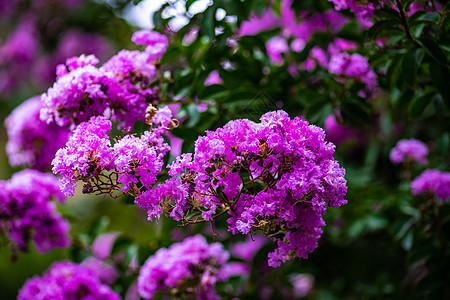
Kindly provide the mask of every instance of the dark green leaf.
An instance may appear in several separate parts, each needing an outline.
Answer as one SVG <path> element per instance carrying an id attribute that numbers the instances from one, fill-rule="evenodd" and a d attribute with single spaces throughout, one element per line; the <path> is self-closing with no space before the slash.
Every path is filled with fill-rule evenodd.
<path id="1" fill-rule="evenodd" d="M 417 18 L 417 21 L 422 21 L 431 22 L 437 24 L 439 23 L 441 19 L 439 14 L 436 12 L 428 12 L 424 14 Z"/>
<path id="2" fill-rule="evenodd" d="M 402 65 L 402 69 L 406 83 L 411 87 L 415 87 L 417 73 L 421 65 L 424 55 L 424 50 L 420 48 L 414 48 L 410 50 L 404 55 Z"/>
<path id="3" fill-rule="evenodd" d="M 421 116 L 425 109 L 431 102 L 432 98 L 435 94 L 434 90 L 430 92 L 426 93 L 419 96 L 414 99 L 409 106 L 409 114 L 411 118 L 416 118 Z"/>
<path id="4" fill-rule="evenodd" d="M 423 47 L 428 54 L 438 62 L 443 65 L 447 65 L 447 58 L 446 56 L 440 47 L 433 39 L 427 37 L 423 37 L 417 40 L 419 44 Z"/>
<path id="5" fill-rule="evenodd" d="M 444 66 L 436 62 L 432 61 L 430 64 L 430 74 L 434 85 L 446 101 L 448 103 L 450 103 L 450 91 L 449 87 L 450 81 L 450 74 L 448 66 Z"/>

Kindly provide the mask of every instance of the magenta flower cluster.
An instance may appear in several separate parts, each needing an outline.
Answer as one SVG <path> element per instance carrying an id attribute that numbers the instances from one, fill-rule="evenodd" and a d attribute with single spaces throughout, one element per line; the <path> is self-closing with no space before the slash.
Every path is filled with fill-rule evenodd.
<path id="1" fill-rule="evenodd" d="M 138 279 L 138 288 L 140 296 L 146 299 L 152 299 L 157 291 L 162 291 L 174 295 L 191 295 L 191 298 L 210 300 L 220 298 L 215 291 L 215 286 L 216 282 L 226 279 L 223 275 L 223 269 L 229 257 L 229 253 L 224 249 L 223 245 L 216 243 L 209 245 L 203 236 L 198 235 L 187 238 L 182 242 L 174 244 L 167 249 L 163 248 L 159 250 L 145 262 L 140 271 Z"/>
<path id="2" fill-rule="evenodd" d="M 169 173 L 172 177 L 152 190 L 146 191 L 136 198 L 136 202 L 148 211 L 149 219 L 157 218 L 163 212 L 167 213 L 176 220 L 188 221 L 187 215 L 197 211 L 206 220 L 211 220 L 225 212 L 229 214 L 229 230 L 234 234 L 238 233 L 247 234 L 253 231 L 260 231 L 273 238 L 278 248 L 269 255 L 269 265 L 275 267 L 295 256 L 306 258 L 316 247 L 322 231 L 320 227 L 325 225 L 322 218 L 327 206 L 337 207 L 347 202 L 343 198 L 347 189 L 344 170 L 333 157 L 335 146 L 325 141 L 325 135 L 323 130 L 297 117 L 291 120 L 286 112 L 280 110 L 263 115 L 259 124 L 245 119 L 233 121 L 215 131 L 209 131 L 195 142 L 195 154 L 182 154 L 170 167 Z"/>
<path id="3" fill-rule="evenodd" d="M 8 155 L 9 161 L 12 166 L 17 166 L 21 165 L 38 170 L 49 170 L 53 159 L 57 150 L 64 146 L 68 139 L 69 135 L 69 131 L 54 124 L 46 124 L 40 120 L 40 112 L 41 106 L 40 97 L 36 96 L 26 101 L 12 111 L 5 122 L 6 131 L 9 139 L 6 145 L 6 151 Z"/>
<path id="4" fill-rule="evenodd" d="M 352 77 L 361 82 L 364 83 L 369 91 L 374 90 L 377 84 L 376 75 L 370 66 L 367 58 L 360 55 L 361 54 L 355 53 L 351 54 L 343 52 L 336 55 L 331 56 L 328 67 L 330 73 L 339 75 L 345 78 Z"/>
<path id="5" fill-rule="evenodd" d="M 31 299 L 40 300 L 76 300 L 80 299 L 99 300 L 120 300 L 120 296 L 107 285 L 103 284 L 97 276 L 95 272 L 90 269 L 68 261 L 55 262 L 41 277 L 36 276 L 27 280 L 19 292 L 18 300 L 27 300 Z"/>
<path id="6" fill-rule="evenodd" d="M 83 122 L 77 127 L 64 148 L 58 150 L 52 164 L 54 173 L 62 175 L 61 188 L 65 195 L 73 196 L 75 187 L 78 180 L 85 181 L 84 193 L 104 192 L 108 194 L 119 189 L 117 183 L 123 184 L 121 190 L 135 195 L 140 193 L 137 183 L 148 189 L 155 183 L 157 177 L 163 166 L 163 157 L 170 148 L 164 141 L 162 134 L 167 132 L 165 128 L 160 126 L 151 131 L 147 131 L 139 138 L 132 135 L 127 135 L 112 145 L 108 135 L 112 125 L 111 121 L 102 116 L 93 117 L 87 122 Z M 171 114 L 162 115 L 157 112 L 154 119 L 159 122 L 168 123 L 164 117 L 171 118 Z"/>
<path id="7" fill-rule="evenodd" d="M 418 140 L 414 139 L 404 139 L 399 141 L 395 147 L 391 150 L 390 155 L 390 159 L 394 164 L 398 164 L 402 162 L 417 162 L 423 165 L 427 165 L 427 160 L 426 156 L 428 155 L 428 149 L 426 145 L 422 142 Z"/>
<path id="8" fill-rule="evenodd" d="M 58 174 L 62 176 L 60 182 L 63 193 L 68 196 L 73 196 L 77 180 L 82 179 L 86 180 L 104 170 L 111 170 L 114 166 L 114 157 L 111 150 L 111 143 L 107 134 L 111 129 L 113 123 L 102 116 L 93 117 L 87 122 L 82 123 L 77 127 L 64 148 L 58 150 L 52 163 L 53 167 L 53 173 Z"/>
<path id="9" fill-rule="evenodd" d="M 442 202 L 447 202 L 450 198 L 450 172 L 444 172 L 437 170 L 431 169 L 426 170 L 420 175 L 411 182 L 411 190 L 413 195 L 430 192 L 440 198 Z"/>
<path id="10" fill-rule="evenodd" d="M 58 179 L 52 175 L 33 170 L 25 170 L 14 174 L 10 180 L 0 182 L 0 231 L 6 234 L 19 250 L 24 251 L 28 250 L 28 242 L 32 240 L 38 252 L 44 253 L 48 252 L 55 248 L 64 248 L 70 245 L 69 228 L 69 223 L 63 219 L 57 211 L 54 203 L 49 200 L 53 199 L 63 202 L 64 198 L 58 187 Z"/>
<path id="11" fill-rule="evenodd" d="M 373 24 L 371 20 L 374 16 L 375 7 L 373 3 L 369 1 L 353 0 L 328 0 L 333 2 L 336 10 L 350 9 L 355 14 L 360 25 L 365 27 L 369 27 Z"/>
<path id="12" fill-rule="evenodd" d="M 161 58 L 167 46 L 167 38 L 158 33 L 145 30 L 136 32 L 132 38 L 138 43 L 148 45 L 144 51 L 133 51 L 123 50 L 114 56 L 101 67 L 97 69 L 98 59 L 92 55 L 69 58 L 64 65 L 57 66 L 57 82 L 42 96 L 43 106 L 41 113 L 41 119 L 48 123 L 55 122 L 62 127 L 72 127 L 86 121 L 92 116 L 104 115 L 120 122 L 122 128 L 129 128 L 138 120 L 144 120 L 145 108 L 150 104 L 156 104 L 159 98 L 157 87 L 150 87 L 151 83 L 156 80 L 156 60 Z"/>

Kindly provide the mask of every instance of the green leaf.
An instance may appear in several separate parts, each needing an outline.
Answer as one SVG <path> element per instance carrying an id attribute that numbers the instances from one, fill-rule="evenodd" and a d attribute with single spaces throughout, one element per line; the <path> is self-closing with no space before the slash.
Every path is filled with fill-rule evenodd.
<path id="1" fill-rule="evenodd" d="M 204 12 L 201 19 L 201 33 L 206 36 L 210 38 L 210 42 L 212 42 L 215 36 L 215 9 L 213 6 L 209 6 Z"/>
<path id="2" fill-rule="evenodd" d="M 421 65 L 424 55 L 424 50 L 420 48 L 415 48 L 411 49 L 404 55 L 402 65 L 402 69 L 406 83 L 411 87 L 413 88 L 415 86 L 417 73 Z"/>
<path id="3" fill-rule="evenodd" d="M 367 124 L 370 120 L 370 111 L 366 103 L 358 100 L 359 99 L 350 98 L 352 99 L 347 99 L 341 103 L 340 108 L 344 122 L 348 122 L 352 123 L 356 125 L 362 125 Z"/>
<path id="4" fill-rule="evenodd" d="M 400 24 L 401 22 L 398 20 L 394 20 L 390 19 L 392 20 L 386 20 L 380 21 L 376 23 L 371 27 L 370 28 L 368 32 L 368 38 L 372 40 L 374 40 L 384 31 L 388 29 L 392 29 L 396 27 L 395 26 Z"/>
<path id="5" fill-rule="evenodd" d="M 135 256 L 137 258 L 138 253 L 138 249 L 139 249 L 137 245 L 136 244 L 132 244 L 126 248 L 126 260 L 127 264 L 130 264 Z"/>
<path id="6" fill-rule="evenodd" d="M 434 85 L 439 92 L 447 102 L 448 103 L 450 103 L 450 91 L 449 87 L 450 79 L 450 75 L 449 68 L 440 64 L 436 62 L 432 61 L 430 64 L 430 74 Z"/>
<path id="7" fill-rule="evenodd" d="M 409 106 L 409 114 L 410 118 L 417 118 L 421 116 L 425 109 L 431 102 L 432 98 L 436 93 L 435 91 L 431 91 L 421 95 L 417 97 L 413 100 Z"/>
<path id="8" fill-rule="evenodd" d="M 198 97 L 202 100 L 211 100 L 217 98 L 215 97 L 220 97 L 230 92 L 222 85 L 217 84 L 213 84 L 206 87 L 199 93 Z"/>
<path id="9" fill-rule="evenodd" d="M 436 12 L 428 12 L 415 19 L 418 21 L 433 22 L 431 23 L 439 24 L 440 20 L 441 20 L 440 15 Z"/>
<path id="10" fill-rule="evenodd" d="M 440 47 L 433 39 L 427 37 L 423 37 L 417 40 L 417 41 L 424 49 L 428 54 L 438 62 L 443 65 L 447 65 L 447 58 L 443 51 Z"/>
<path id="11" fill-rule="evenodd" d="M 199 106 L 195 103 L 191 103 L 186 107 L 187 111 L 189 117 L 186 123 L 184 124 L 183 125 L 189 128 L 190 128 L 196 125 L 199 119 L 199 112 L 197 106 Z"/>
<path id="12" fill-rule="evenodd" d="M 379 9 L 374 11 L 374 12 L 376 16 L 381 17 L 388 19 L 399 19 L 400 21 L 400 17 L 399 12 L 391 8 L 384 7 L 384 8 Z"/>

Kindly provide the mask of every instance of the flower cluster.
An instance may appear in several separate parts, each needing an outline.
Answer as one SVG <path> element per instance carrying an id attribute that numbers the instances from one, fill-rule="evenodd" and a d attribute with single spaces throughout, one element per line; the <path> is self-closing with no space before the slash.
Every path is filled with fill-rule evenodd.
<path id="1" fill-rule="evenodd" d="M 149 219 L 157 218 L 163 211 L 175 219 L 190 223 L 188 216 L 194 212 L 200 213 L 204 220 L 211 220 L 227 212 L 231 216 L 228 220 L 230 230 L 233 234 L 240 233 L 247 234 L 253 231 L 260 231 L 274 239 L 278 247 L 273 253 L 269 254 L 269 266 L 278 266 L 283 262 L 296 256 L 305 257 L 316 248 L 324 223 L 321 216 L 325 213 L 327 205 L 336 207 L 346 203 L 343 198 L 347 189 L 344 170 L 332 156 L 335 148 L 333 144 L 326 142 L 323 130 L 297 117 L 291 120 L 286 112 L 280 110 L 263 115 L 259 124 L 245 119 L 233 121 L 215 131 L 209 131 L 195 142 L 195 154 L 182 154 L 170 167 L 169 173 L 172 177 L 152 190 L 143 193 L 136 198 L 136 202 L 148 211 Z"/>
<path id="2" fill-rule="evenodd" d="M 21 23 L 18 27 L 7 39 L 0 47 L 0 91 L 3 93 L 9 93 L 23 82 L 23 78 L 35 59 L 39 52 L 40 47 L 39 42 L 36 38 L 36 29 L 31 21 L 28 20 Z"/>
<path id="3" fill-rule="evenodd" d="M 104 170 L 112 170 L 114 166 L 114 157 L 112 153 L 110 140 L 107 134 L 111 129 L 112 123 L 103 116 L 97 117 L 93 117 L 87 122 L 82 123 L 77 127 L 64 148 L 58 150 L 52 163 L 53 167 L 53 173 L 62 175 L 61 184 L 61 190 L 68 196 L 73 196 L 77 180 L 81 179 L 87 182 L 91 177 L 95 176 Z"/>
<path id="4" fill-rule="evenodd" d="M 399 141 L 395 147 L 391 150 L 390 155 L 390 159 L 394 164 L 398 164 L 402 162 L 410 161 L 414 161 L 419 163 L 423 165 L 427 165 L 427 160 L 426 156 L 428 155 L 428 149 L 426 145 L 422 142 L 418 140 L 414 139 L 404 139 Z"/>
<path id="5" fill-rule="evenodd" d="M 336 10 L 350 9 L 353 13 L 354 12 L 360 25 L 365 27 L 369 27 L 373 24 L 371 20 L 374 16 L 375 7 L 373 3 L 368 1 L 352 0 L 328 0 L 333 2 Z"/>
<path id="6" fill-rule="evenodd" d="M 113 125 L 111 121 L 102 116 L 93 117 L 87 122 L 83 122 L 77 127 L 64 148 L 58 150 L 52 164 L 54 173 L 62 175 L 61 184 L 61 189 L 67 196 L 73 196 L 75 187 L 78 180 L 85 182 L 83 193 L 105 193 L 113 196 L 112 193 L 121 189 L 124 193 L 128 192 L 134 195 L 140 194 L 140 188 L 144 187 L 148 189 L 155 183 L 157 177 L 163 166 L 163 157 L 170 148 L 164 141 L 162 135 L 167 132 L 165 125 L 170 125 L 171 114 L 166 114 L 164 108 L 155 113 L 153 121 L 162 125 L 151 131 L 147 131 L 139 138 L 132 135 L 127 135 L 112 145 L 109 138 L 108 133 Z M 119 188 L 119 183 L 124 185 Z M 137 182 L 141 184 L 139 188 Z"/>
<path id="7" fill-rule="evenodd" d="M 139 31 L 133 36 L 133 40 L 148 45 L 144 52 L 123 50 L 114 56 L 101 67 L 97 68 L 98 59 L 91 55 L 76 57 L 67 60 L 65 65 L 58 65 L 57 70 L 58 78 L 54 85 L 42 96 L 43 106 L 41 113 L 41 119 L 48 123 L 55 122 L 60 126 L 65 127 L 69 126 L 73 127 L 87 120 L 92 116 L 104 115 L 121 122 L 121 127 L 129 128 L 138 120 L 144 120 L 145 108 L 150 104 L 155 104 L 158 99 L 157 88 L 149 86 L 155 80 L 156 68 L 155 61 L 161 57 L 167 47 L 167 37 L 151 31 Z"/>
<path id="8" fill-rule="evenodd" d="M 208 245 L 204 237 L 199 235 L 187 238 L 182 242 L 174 244 L 167 249 L 163 248 L 159 250 L 147 260 L 141 269 L 138 279 L 138 287 L 140 296 L 146 299 L 152 299 L 154 295 L 157 291 L 169 292 L 174 296 L 179 295 L 191 295 L 197 299 L 220 299 L 214 289 L 216 282 L 224 279 L 222 270 L 229 257 L 229 253 L 218 243 Z"/>
<path id="9" fill-rule="evenodd" d="M 54 263 L 41 277 L 36 276 L 26 281 L 24 285 L 19 292 L 18 300 L 26 300 L 31 299 L 42 300 L 46 299 L 63 300 L 88 299 L 97 300 L 119 300 L 120 296 L 116 293 L 108 286 L 102 283 L 94 271 L 87 268 L 68 261 Z"/>
<path id="10" fill-rule="evenodd" d="M 329 63 L 328 69 L 330 73 L 336 74 L 345 77 L 345 78 L 352 77 L 361 82 L 364 83 L 369 91 L 374 90 L 377 84 L 376 75 L 375 73 L 369 65 L 367 57 L 364 57 L 357 53 L 350 54 L 343 52 L 345 53 L 340 53 L 331 57 Z"/>
<path id="11" fill-rule="evenodd" d="M 41 107 L 40 96 L 29 99 L 16 108 L 12 112 L 5 122 L 6 131 L 9 139 L 6 148 L 10 164 L 14 166 L 24 165 L 31 168 L 41 170 L 48 170 L 51 166 L 51 162 L 55 156 L 56 151 L 64 146 L 68 139 L 69 131 L 54 124 L 46 124 L 40 120 L 40 111 Z"/>
<path id="12" fill-rule="evenodd" d="M 422 193 L 430 192 L 434 194 L 441 199 L 441 201 L 445 202 L 450 199 L 450 173 L 432 169 L 429 169 L 425 171 L 411 182 L 411 186 L 412 194 L 415 195 Z"/>
<path id="13" fill-rule="evenodd" d="M 65 199 L 60 192 L 58 186 L 58 180 L 52 175 L 33 170 L 25 170 L 18 173 L 14 174 L 10 180 L 0 182 L 0 232 L 5 232 L 8 236 L 17 246 L 19 250 L 26 251 L 28 248 L 28 241 L 32 239 L 38 252 L 45 253 L 57 247 L 64 248 L 70 244 L 70 239 L 68 235 L 69 227 L 68 222 L 61 218 L 54 205 L 50 200 L 52 197 L 61 202 Z"/>

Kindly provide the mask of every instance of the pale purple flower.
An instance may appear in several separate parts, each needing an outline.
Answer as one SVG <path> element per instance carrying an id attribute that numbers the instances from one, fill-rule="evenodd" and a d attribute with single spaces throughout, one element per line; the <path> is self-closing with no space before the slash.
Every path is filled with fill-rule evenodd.
<path id="1" fill-rule="evenodd" d="M 101 300 L 120 300 L 120 296 L 108 286 L 102 283 L 95 272 L 87 268 L 68 261 L 55 262 L 41 277 L 36 276 L 27 280 L 19 292 L 18 300 L 27 300 L 31 299 L 38 300 L 74 300 L 78 299 Z"/>
<path id="2" fill-rule="evenodd" d="M 222 84 L 223 82 L 219 75 L 219 72 L 217 70 L 213 70 L 208 76 L 204 83 L 205 86 L 209 85 L 218 84 Z"/>
<path id="3" fill-rule="evenodd" d="M 87 122 L 82 123 L 77 127 L 67 143 L 65 148 L 58 150 L 54 159 L 52 162 L 54 174 L 58 174 L 62 176 L 60 183 L 62 192 L 68 196 L 73 196 L 77 180 L 82 179 L 85 181 L 92 176 L 94 170 L 97 172 L 103 170 L 112 170 L 114 167 L 114 161 L 115 159 L 109 138 L 107 134 L 111 129 L 112 123 L 104 117 L 103 116 L 93 117 Z"/>
<path id="4" fill-rule="evenodd" d="M 282 54 L 287 52 L 289 51 L 289 47 L 286 40 L 280 36 L 276 36 L 276 37 L 271 38 L 266 44 L 267 53 L 271 60 L 273 64 L 280 64 L 284 61 L 283 60 Z"/>
<path id="5" fill-rule="evenodd" d="M 166 36 L 154 31 L 146 30 L 141 30 L 134 33 L 132 37 L 132 41 L 137 44 L 146 46 L 145 52 L 149 57 L 149 61 L 153 61 L 157 59 L 160 59 L 166 50 L 168 46 L 168 41 Z"/>
<path id="6" fill-rule="evenodd" d="M 345 172 L 333 158 L 334 145 L 325 141 L 325 135 L 323 130 L 299 118 L 290 119 L 285 111 L 269 112 L 261 117 L 261 123 L 255 123 L 248 120 L 240 120 L 232 121 L 215 131 L 207 131 L 205 136 L 199 137 L 195 143 L 195 154 L 183 154 L 170 165 L 169 179 L 152 190 L 145 192 L 136 198 L 136 202 L 148 212 L 149 219 L 158 218 L 163 210 L 176 220 L 185 218 L 186 213 L 200 207 L 202 218 L 210 221 L 221 203 L 233 205 L 233 211 L 229 213 L 229 229 L 233 234 L 263 231 L 265 235 L 274 234 L 262 224 L 271 224 L 274 220 L 286 227 L 286 233 L 279 233 L 276 244 L 278 248 L 269 255 L 269 265 L 276 267 L 293 255 L 306 258 L 317 246 L 324 224 L 322 218 L 327 206 L 337 207 L 346 203 L 343 198 L 347 190 Z M 257 184 L 265 188 L 259 192 L 243 189 L 244 183 L 240 172 L 249 172 L 243 176 L 257 178 Z"/>
<path id="7" fill-rule="evenodd" d="M 271 8 L 268 8 L 264 11 L 262 16 L 259 16 L 253 12 L 252 13 L 249 20 L 242 22 L 241 26 L 238 33 L 239 36 L 250 35 L 254 35 L 260 32 L 264 31 L 269 30 L 278 26 L 281 24 L 280 20 L 274 13 Z"/>
<path id="8" fill-rule="evenodd" d="M 233 256 L 243 259 L 244 261 L 251 262 L 255 254 L 266 244 L 270 241 L 268 238 L 261 235 L 256 235 L 251 237 L 249 236 L 245 239 L 247 241 L 234 243 L 230 245 L 230 251 Z"/>
<path id="9" fill-rule="evenodd" d="M 69 135 L 69 131 L 54 124 L 46 124 L 40 120 L 41 97 L 37 96 L 26 101 L 12 111 L 5 121 L 5 125 L 8 137 L 8 141 L 6 145 L 6 151 L 11 165 L 16 166 L 23 165 L 34 169 L 43 170 L 51 169 L 51 162 L 55 156 L 57 150 L 64 146 L 68 139 Z"/>
<path id="10" fill-rule="evenodd" d="M 293 293 L 294 297 L 299 298 L 307 296 L 311 291 L 313 287 L 314 283 L 314 278 L 312 275 L 308 274 L 293 274 L 290 276 L 290 280 L 293 286 Z"/>
<path id="11" fill-rule="evenodd" d="M 41 253 L 45 253 L 57 248 L 64 248 L 68 247 L 70 243 L 69 230 L 69 224 L 56 210 L 55 204 L 49 200 L 54 199 L 61 202 L 65 199 L 58 187 L 58 179 L 50 174 L 28 169 L 14 174 L 10 180 L 0 182 L 0 224 L 1 222 L 0 231 L 4 231 L 18 249 L 24 251 L 28 250 L 28 242 L 32 240 L 37 250 Z"/>
<path id="12" fill-rule="evenodd" d="M 426 165 L 427 163 L 428 148 L 424 143 L 418 140 L 414 139 L 404 139 L 399 141 L 395 147 L 391 150 L 390 155 L 390 159 L 394 164 L 398 164 L 402 162 L 409 161 L 414 161 L 419 163 L 422 165 Z"/>
<path id="13" fill-rule="evenodd" d="M 429 192 L 434 194 L 441 199 L 442 202 L 445 202 L 450 199 L 450 172 L 444 172 L 437 170 L 431 169 L 426 170 L 420 175 L 411 182 L 411 190 L 413 195 Z"/>
<path id="14" fill-rule="evenodd" d="M 139 294 L 146 299 L 152 299 L 154 295 L 157 291 L 168 292 L 174 288 L 179 289 L 182 294 L 189 293 L 198 299 L 219 299 L 214 290 L 216 282 L 227 278 L 222 278 L 222 269 L 230 256 L 220 243 L 216 243 L 208 245 L 204 237 L 197 235 L 192 237 L 187 238 L 182 242 L 174 244 L 167 249 L 163 248 L 159 250 L 145 262 L 140 271 L 138 279 L 138 284 Z"/>
<path id="15" fill-rule="evenodd" d="M 107 263 L 95 257 L 89 256 L 81 262 L 80 266 L 90 270 L 94 272 L 95 276 L 99 279 L 102 284 L 112 285 L 116 281 L 119 275 L 118 272 L 113 265 Z"/>

